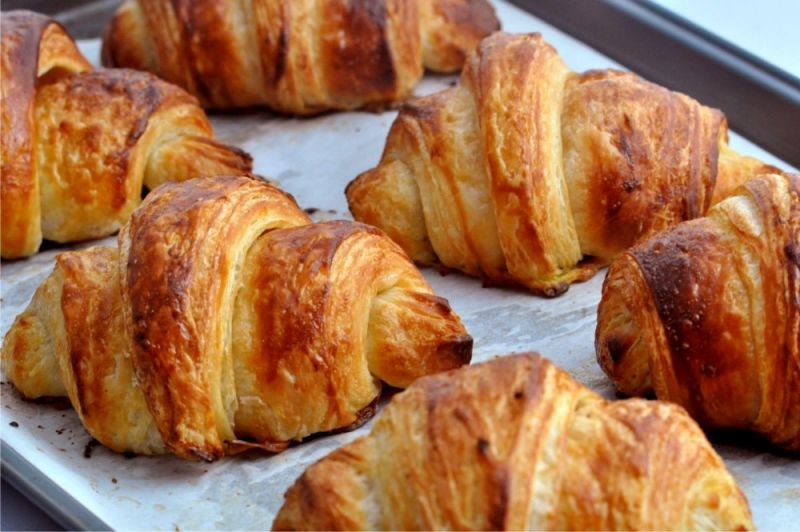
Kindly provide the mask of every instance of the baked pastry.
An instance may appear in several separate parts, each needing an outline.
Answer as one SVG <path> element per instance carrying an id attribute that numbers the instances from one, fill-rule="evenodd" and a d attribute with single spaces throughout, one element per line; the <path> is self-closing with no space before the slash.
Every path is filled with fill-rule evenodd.
<path id="1" fill-rule="evenodd" d="M 408 390 L 395 396 L 374 424 L 369 435 L 340 448 L 307 469 L 289 489 L 273 524 L 273 530 L 731 530 L 754 528 L 746 498 L 696 424 L 677 405 L 635 399 L 609 402 L 571 379 L 568 374 L 533 352 L 505 357 L 416 381 Z"/>
<path id="2" fill-rule="evenodd" d="M 459 366 L 470 361 L 472 340 L 445 300 L 437 296 L 401 249 L 375 229 L 351 221 L 313 224 L 288 195 L 256 178 L 223 176 L 163 185 L 149 194 L 119 234 L 119 248 L 99 247 L 58 255 L 54 272 L 37 290 L 28 308 L 17 318 L 5 339 L 1 356 L 5 374 L 24 397 L 68 396 L 90 434 L 112 450 L 151 454 L 171 451 L 182 458 L 212 460 L 252 445 L 276 451 L 311 434 L 354 426 L 370 417 L 382 382 L 403 388 L 419 376 Z"/>
<path id="3" fill-rule="evenodd" d="M 621 392 L 631 395 L 651 395 L 680 404 L 703 426 L 739 429 L 757 432 L 774 444 L 795 451 L 800 451 L 800 176 L 770 174 L 751 179 L 732 196 L 713 207 L 706 217 L 679 225 L 629 250 L 612 263 L 605 281 L 598 313 L 596 348 L 599 363 Z"/>
<path id="4" fill-rule="evenodd" d="M 120 227 L 141 200 L 142 184 L 150 190 L 163 182 L 183 180 L 203 174 L 248 172 L 252 161 L 246 153 L 213 140 L 210 123 L 195 99 L 180 89 L 148 74 L 125 70 L 92 70 L 64 29 L 51 18 L 28 11 L 2 12 L 2 75 L 0 79 L 2 116 L 0 143 L 2 147 L 2 258 L 15 258 L 34 254 L 44 238 L 62 243 L 110 235 Z"/>
<path id="5" fill-rule="evenodd" d="M 147 70 L 181 86 L 199 98 L 205 107 L 230 108 L 265 105 L 277 111 L 305 115 L 332 109 L 349 109 L 387 104 L 408 97 L 423 73 L 423 66 L 444 73 L 460 69 L 467 53 L 484 37 L 500 27 L 489 0 L 279 0 L 256 0 L 247 3 L 192 0 L 176 3 L 165 0 L 126 0 L 112 19 L 103 41 L 103 65 Z"/>
<path id="6" fill-rule="evenodd" d="M 757 160 L 740 156 L 726 146 L 726 122 L 722 113 L 630 74 L 613 70 L 591 71 L 581 74 L 570 72 L 557 53 L 539 34 L 495 34 L 485 39 L 467 61 L 458 86 L 406 103 L 392 126 L 380 164 L 357 177 L 347 188 L 347 198 L 354 218 L 382 228 L 419 264 L 438 264 L 484 278 L 488 284 L 519 284 L 543 295 L 554 296 L 566 291 L 570 283 L 590 278 L 600 266 L 643 238 L 686 219 L 703 215 L 711 204 L 716 182 L 720 193 L 729 191 L 750 170 L 764 166 Z"/>

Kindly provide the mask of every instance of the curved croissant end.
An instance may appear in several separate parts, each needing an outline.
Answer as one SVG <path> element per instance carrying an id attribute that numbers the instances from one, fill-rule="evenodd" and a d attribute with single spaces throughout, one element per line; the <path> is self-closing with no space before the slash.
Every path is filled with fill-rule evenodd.
<path id="1" fill-rule="evenodd" d="M 149 75 L 127 70 L 74 71 L 91 69 L 62 28 L 49 18 L 27 12 L 3 13 L 3 92 L 2 257 L 11 258 L 34 254 L 44 237 L 61 243 L 105 236 L 117 230 L 140 202 L 142 185 L 152 189 L 163 182 L 183 180 L 201 175 L 250 171 L 250 155 L 213 140 L 211 125 L 194 98 L 178 88 Z M 18 61 L 34 44 L 40 49 L 37 75 L 35 53 Z"/>
<path id="2" fill-rule="evenodd" d="M 406 387 L 418 377 L 457 367 L 470 361 L 472 341 L 445 300 L 434 295 L 425 280 L 397 246 L 374 228 L 349 222 L 330 222 L 271 232 L 250 249 L 242 282 L 251 289 L 239 293 L 236 303 L 236 329 L 257 331 L 256 335 L 234 334 L 234 358 L 239 408 L 236 415 L 236 430 L 257 441 L 296 441 L 312 433 L 355 424 L 357 413 L 368 407 L 380 394 L 380 380 L 396 387 Z"/>
<path id="3" fill-rule="evenodd" d="M 185 1 L 179 8 L 165 0 L 127 0 L 116 13 L 103 37 L 103 65 L 128 67 L 153 72 L 195 94 L 205 106 L 219 108 L 242 107 L 265 104 L 278 111 L 299 114 L 317 113 L 330 109 L 348 109 L 391 102 L 409 97 L 425 66 L 442 72 L 460 69 L 465 56 L 485 36 L 500 27 L 492 6 L 485 0 L 373 0 L 358 2 L 293 0 L 218 3 L 208 0 Z"/>
<path id="4" fill-rule="evenodd" d="M 43 397 L 68 397 L 88 431 L 93 437 L 115 451 L 148 454 L 165 453 L 166 449 L 137 380 L 131 358 L 133 348 L 122 310 L 122 297 L 117 249 L 110 247 L 94 247 L 82 251 L 61 253 L 57 258 L 54 271 L 37 290 L 28 308 L 18 316 L 5 338 L 2 349 L 3 372 L 24 397 L 33 399 Z"/>
<path id="5" fill-rule="evenodd" d="M 637 400 L 607 402 L 538 355 L 529 353 L 505 357 L 416 381 L 408 390 L 395 396 L 376 421 L 369 435 L 342 447 L 308 468 L 286 492 L 286 499 L 273 524 L 274 530 L 490 530 L 743 529 L 754 527 L 745 497 L 699 428 L 681 408 L 666 403 Z"/>
<path id="6" fill-rule="evenodd" d="M 682 405 L 704 426 L 750 430 L 760 434 L 776 445 L 800 451 L 800 176 L 771 174 L 752 179 L 730 197 L 713 207 L 705 218 L 684 223 L 630 250 L 610 265 L 599 308 L 596 340 L 597 360 L 622 392 L 633 395 L 651 394 Z"/>
<path id="7" fill-rule="evenodd" d="M 446 73 L 460 71 L 468 54 L 472 52 L 483 38 L 500 29 L 500 23 L 491 4 L 483 0 L 431 0 L 417 2 L 421 23 L 422 53 L 422 62 L 425 67 L 433 71 Z"/>
<path id="8" fill-rule="evenodd" d="M 380 390 L 378 379 L 402 388 L 419 376 L 468 363 L 471 353 L 471 339 L 444 299 L 438 298 L 399 248 L 379 233 L 358 223 L 335 222 L 313 225 L 287 194 L 258 180 L 245 177 L 217 177 L 163 185 L 150 194 L 119 234 L 120 248 L 96 248 L 59 255 L 55 269 L 8 332 L 2 349 L 3 367 L 11 382 L 27 397 L 68 395 L 90 434 L 113 450 L 152 454 L 171 451 L 183 458 L 211 460 L 252 445 L 278 450 L 313 433 L 354 425 L 366 419 Z"/>
<path id="9" fill-rule="evenodd" d="M 710 205 L 718 172 L 719 150 L 724 156 L 719 168 L 727 191 L 742 177 L 737 168 L 762 164 L 753 159 L 742 158 L 726 147 L 726 123 L 722 114 L 678 93 L 674 93 L 630 74 L 611 70 L 571 73 L 551 46 L 537 34 L 517 35 L 498 33 L 484 39 L 466 63 L 459 86 L 406 103 L 391 128 L 379 166 L 358 176 L 345 191 L 354 218 L 382 228 L 420 264 L 437 262 L 498 284 L 517 283 L 548 296 L 561 294 L 573 282 L 590 278 L 598 267 L 642 239 L 680 221 L 702 215 Z M 580 262 L 584 256 L 594 257 L 594 261 Z"/>

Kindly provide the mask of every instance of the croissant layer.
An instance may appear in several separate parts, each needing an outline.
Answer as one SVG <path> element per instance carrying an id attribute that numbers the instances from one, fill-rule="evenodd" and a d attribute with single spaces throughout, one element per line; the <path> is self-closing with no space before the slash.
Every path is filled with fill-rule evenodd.
<path id="1" fill-rule="evenodd" d="M 163 185 L 148 195 L 120 232 L 118 248 L 100 247 L 58 255 L 55 268 L 7 334 L 2 349 L 3 371 L 24 397 L 68 396 L 90 434 L 113 450 L 152 454 L 170 451 L 183 458 L 212 460 L 253 446 L 277 451 L 314 433 L 356 426 L 370 417 L 383 382 L 403 388 L 419 377 L 469 363 L 473 341 L 445 300 L 437 296 L 399 247 L 376 229 L 357 223 L 339 221 L 313 224 L 288 194 L 248 176 L 219 176 Z"/>
<path id="2" fill-rule="evenodd" d="M 272 526 L 275 530 L 323 529 L 332 530 L 412 530 L 718 529 L 747 529 L 753 526 L 746 498 L 698 427 L 681 408 L 667 403 L 634 400 L 607 402 L 538 355 L 529 353 L 502 357 L 488 362 L 418 380 L 408 390 L 395 396 L 376 421 L 369 435 L 341 448 L 309 467 L 290 488 Z"/>
<path id="3" fill-rule="evenodd" d="M 127 70 L 92 70 L 63 29 L 54 20 L 31 12 L 19 11 L 3 13 L 2 140 L 3 165 L 2 184 L 2 256 L 9 259 L 35 253 L 43 238 L 63 243 L 105 236 L 118 230 L 141 200 L 142 186 L 152 189 L 164 182 L 185 180 L 201 174 L 238 173 L 250 171 L 251 159 L 246 153 L 214 141 L 210 123 L 192 95 L 151 75 Z"/>
<path id="4" fill-rule="evenodd" d="M 598 312 L 596 346 L 599 363 L 622 392 L 635 395 L 650 394 L 681 404 L 704 426 L 751 430 L 790 450 L 800 450 L 800 259 L 800 177 L 793 174 L 766 174 L 750 180 L 734 194 L 711 209 L 706 217 L 682 224 L 630 250 L 610 266 Z"/>
<path id="5" fill-rule="evenodd" d="M 266 105 L 278 111 L 297 114 L 310 114 L 332 109 L 349 109 L 392 102 L 409 96 L 425 67 L 446 73 L 460 69 L 466 56 L 482 38 L 500 27 L 492 6 L 487 0 L 256 0 L 248 3 L 211 0 L 187 0 L 176 3 L 165 0 L 127 0 L 118 10 L 107 29 L 103 43 L 103 63 L 107 66 L 128 67 L 150 71 L 189 90 L 207 107 L 224 108 Z"/>
<path id="6" fill-rule="evenodd" d="M 564 292 L 570 283 L 590 278 L 599 267 L 642 240 L 681 221 L 702 216 L 712 203 L 718 180 L 726 193 L 745 177 L 741 169 L 765 166 L 753 159 L 739 156 L 727 147 L 727 126 L 723 113 L 630 74 L 613 70 L 570 72 L 557 53 L 540 35 L 497 33 L 484 39 L 467 60 L 458 86 L 406 103 L 393 123 L 379 165 L 359 175 L 345 190 L 354 218 L 382 228 L 420 264 L 440 264 L 482 277 L 490 284 L 519 284 L 549 297 Z"/>
<path id="7" fill-rule="evenodd" d="M 25 11 L 3 12 L 0 18 L 2 40 L 0 90 L 2 101 L 0 140 L 2 163 L 2 235 L 2 257 L 11 258 L 35 253 L 41 238 L 41 208 L 39 200 L 39 184 L 35 176 L 36 157 L 34 152 L 35 140 L 34 117 L 36 81 L 50 72 L 66 74 L 90 70 L 91 66 L 81 54 L 66 31 L 52 19 Z"/>

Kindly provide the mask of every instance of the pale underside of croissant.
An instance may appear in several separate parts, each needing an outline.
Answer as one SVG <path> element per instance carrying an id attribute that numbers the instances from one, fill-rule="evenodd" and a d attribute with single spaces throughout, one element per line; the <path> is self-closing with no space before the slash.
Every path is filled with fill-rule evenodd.
<path id="1" fill-rule="evenodd" d="M 259 0 L 248 2 L 225 2 L 218 0 L 127 0 L 114 16 L 103 40 L 103 61 L 106 66 L 119 66 L 151 71 L 195 94 L 206 107 L 225 108 L 265 105 L 282 112 L 308 114 L 334 109 L 350 109 L 370 105 L 381 105 L 408 97 L 423 73 L 423 66 L 443 73 L 460 69 L 466 56 L 482 38 L 500 27 L 491 4 L 486 0 Z"/>
<path id="2" fill-rule="evenodd" d="M 184 91 L 149 74 L 125 70 L 92 70 L 64 29 L 51 18 L 25 11 L 2 13 L 2 132 L 2 257 L 15 258 L 36 253 L 43 238 L 63 243 L 109 235 L 118 229 L 141 200 L 142 184 L 150 189 L 166 181 L 178 181 L 202 175 L 249 172 L 252 164 L 249 155 L 214 140 L 210 123 L 195 99 Z"/>
<path id="3" fill-rule="evenodd" d="M 312 223 L 288 195 L 258 180 L 246 177 L 214 177 L 164 185 L 150 193 L 119 234 L 119 248 L 99 247 L 59 255 L 55 269 L 8 332 L 2 350 L 4 372 L 24 397 L 68 396 L 90 434 L 113 450 L 152 454 L 171 451 L 183 458 L 210 460 L 254 445 L 276 451 L 311 434 L 354 426 L 370 417 L 383 382 L 402 388 L 423 375 L 457 367 L 470 361 L 472 341 L 445 300 L 437 296 L 401 249 L 374 228 L 351 222 Z"/>
<path id="4" fill-rule="evenodd" d="M 588 278 L 602 265 L 636 242 L 679 221 L 703 215 L 714 199 L 728 193 L 751 169 L 764 166 L 757 160 L 739 156 L 728 148 L 726 121 L 720 112 L 630 74 L 612 70 L 572 73 L 539 34 L 495 34 L 483 40 L 466 62 L 459 86 L 406 103 L 392 126 L 380 164 L 356 178 L 347 188 L 348 203 L 355 218 L 383 229 L 420 264 L 436 263 L 484 278 L 490 284 L 520 284 L 547 296 L 565 292 L 571 282 Z"/>
<path id="5" fill-rule="evenodd" d="M 420 380 L 393 399 L 376 421 L 369 435 L 337 450 L 307 469 L 286 493 L 286 499 L 273 524 L 273 529 L 366 530 L 625 530 L 749 529 L 753 527 L 746 498 L 698 427 L 682 409 L 668 403 L 638 399 L 608 402 L 535 353 L 508 356 Z"/>
<path id="6" fill-rule="evenodd" d="M 641 244 L 619 257 L 609 268 L 598 313 L 596 348 L 600 365 L 622 392 L 632 395 L 655 394 L 658 398 L 679 403 L 704 426 L 755 431 L 777 445 L 800 452 L 800 176 L 771 174 L 751 179 L 732 196 L 713 207 L 706 217 L 684 223 Z"/>

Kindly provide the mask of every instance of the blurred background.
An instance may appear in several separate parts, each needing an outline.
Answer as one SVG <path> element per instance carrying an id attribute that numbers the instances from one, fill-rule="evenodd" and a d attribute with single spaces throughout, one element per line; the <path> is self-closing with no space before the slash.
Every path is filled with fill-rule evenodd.
<path id="1" fill-rule="evenodd" d="M 797 30 L 797 24 L 800 19 L 800 0 L 648 0 L 653 3 L 671 11 L 727 41 L 755 55 L 800 79 L 800 34 Z M 122 0 L 6 0 L 2 2 L 2 10 L 28 9 L 52 15 L 65 25 L 74 37 L 80 39 L 100 37 L 106 23 Z M 561 0 L 576 4 L 598 2 L 602 0 Z M 641 3 L 634 0 L 618 0 L 610 3 Z"/>

